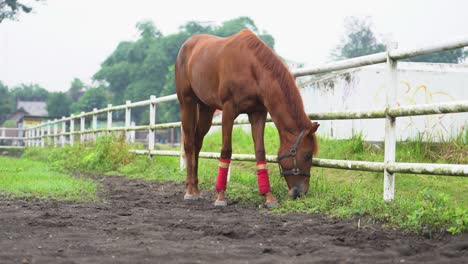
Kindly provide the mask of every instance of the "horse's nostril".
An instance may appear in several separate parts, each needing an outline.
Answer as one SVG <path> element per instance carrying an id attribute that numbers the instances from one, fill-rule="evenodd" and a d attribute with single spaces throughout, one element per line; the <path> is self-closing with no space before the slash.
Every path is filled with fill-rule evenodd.
<path id="1" fill-rule="evenodd" d="M 291 198 L 294 199 L 298 198 L 300 195 L 299 189 L 297 187 L 293 187 L 290 193 Z"/>

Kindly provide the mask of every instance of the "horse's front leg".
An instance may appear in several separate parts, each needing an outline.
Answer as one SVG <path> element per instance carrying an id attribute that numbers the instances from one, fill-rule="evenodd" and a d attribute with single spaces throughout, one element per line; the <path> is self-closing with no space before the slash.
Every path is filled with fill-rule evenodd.
<path id="1" fill-rule="evenodd" d="M 259 190 L 260 194 L 264 196 L 266 201 L 265 204 L 268 208 L 276 207 L 278 203 L 276 199 L 272 194 L 270 185 L 268 172 L 266 164 L 266 157 L 264 145 L 264 134 L 265 124 L 267 112 L 257 112 L 249 114 L 249 120 L 251 124 L 252 134 L 253 139 L 255 148 L 255 155 L 257 163 L 257 177 Z"/>
<path id="2" fill-rule="evenodd" d="M 232 154 L 232 132 L 234 121 L 237 116 L 234 110 L 234 108 L 229 105 L 223 105 L 222 122 L 222 147 L 220 157 L 217 179 L 215 189 L 216 187 L 217 197 L 214 206 L 226 206 L 227 202 L 225 197 L 225 193 L 227 186 L 227 179 L 231 156 Z"/>

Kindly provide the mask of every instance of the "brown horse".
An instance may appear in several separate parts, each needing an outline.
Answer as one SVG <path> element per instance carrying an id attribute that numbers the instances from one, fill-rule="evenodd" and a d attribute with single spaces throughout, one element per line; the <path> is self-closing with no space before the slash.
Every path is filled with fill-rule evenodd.
<path id="1" fill-rule="evenodd" d="M 241 113 L 247 113 L 251 126 L 257 164 L 257 172 L 260 194 L 265 196 L 267 206 L 273 206 L 277 203 L 271 192 L 265 160 L 264 133 L 266 117 L 269 112 L 279 132 L 280 140 L 280 147 L 278 151 L 278 161 L 281 173 L 286 179 L 289 195 L 294 198 L 308 192 L 312 155 L 317 152 L 317 142 L 315 134 L 319 124 L 311 121 L 305 113 L 301 97 L 293 76 L 275 53 L 261 40 L 249 30 L 243 30 L 236 34 L 226 38 L 203 34 L 193 36 L 184 43 L 179 52 L 175 66 L 175 80 L 178 99 L 181 107 L 183 136 L 187 167 L 186 190 L 185 199 L 197 199 L 199 195 L 198 182 L 198 160 L 204 137 L 211 126 L 213 115 L 216 109 L 222 109 L 222 145 L 218 176 L 216 184 L 217 197 L 215 205 L 226 206 L 225 195 L 227 173 L 232 152 L 231 138 L 234 120 Z"/>

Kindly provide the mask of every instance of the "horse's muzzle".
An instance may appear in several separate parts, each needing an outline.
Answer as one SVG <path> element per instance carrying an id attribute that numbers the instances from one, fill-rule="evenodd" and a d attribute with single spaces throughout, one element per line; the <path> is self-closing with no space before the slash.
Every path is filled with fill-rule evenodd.
<path id="1" fill-rule="evenodd" d="M 301 196 L 306 194 L 302 189 L 302 188 L 295 186 L 288 192 L 289 196 L 293 199 L 296 199 Z"/>

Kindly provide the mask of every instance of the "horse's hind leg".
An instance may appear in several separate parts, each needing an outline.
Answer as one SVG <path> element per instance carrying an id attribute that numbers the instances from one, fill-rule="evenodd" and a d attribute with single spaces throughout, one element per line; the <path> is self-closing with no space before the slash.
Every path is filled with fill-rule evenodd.
<path id="1" fill-rule="evenodd" d="M 202 147 L 204 137 L 211 127 L 212 119 L 215 109 L 209 107 L 203 104 L 197 103 L 196 102 L 187 104 L 187 100 L 184 100 L 184 106 L 182 107 L 182 119 L 184 135 L 184 147 L 186 156 L 187 166 L 186 191 L 184 198 L 188 200 L 193 199 L 197 199 L 199 195 L 198 182 L 198 165 L 199 153 Z"/>
<path id="2" fill-rule="evenodd" d="M 213 115 L 216 109 L 207 106 L 199 102 L 198 107 L 198 118 L 196 126 L 194 142 L 195 148 L 195 157 L 194 168 L 193 173 L 194 171 L 195 186 L 197 186 L 197 192 L 198 190 L 198 168 L 199 154 L 203 144 L 204 135 L 205 136 L 209 130 L 212 124 Z"/>
<path id="3" fill-rule="evenodd" d="M 197 117 L 197 103 L 195 98 L 188 96 L 180 100 L 182 123 L 182 129 L 183 133 L 185 156 L 187 167 L 186 188 L 186 192 L 184 198 L 188 200 L 197 199 L 199 195 L 198 186 L 198 181 L 195 170 L 196 166 L 195 149 L 195 136 Z"/>

